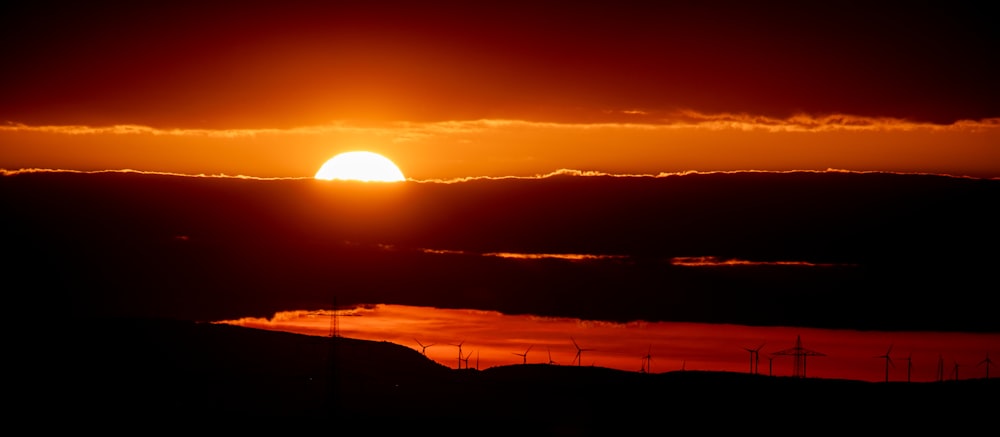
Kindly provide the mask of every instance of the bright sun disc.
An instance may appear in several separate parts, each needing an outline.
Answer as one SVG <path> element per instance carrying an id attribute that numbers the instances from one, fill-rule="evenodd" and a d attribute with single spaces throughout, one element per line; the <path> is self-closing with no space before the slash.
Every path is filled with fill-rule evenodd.
<path id="1" fill-rule="evenodd" d="M 363 151 L 355 151 L 338 154 L 323 164 L 314 177 L 323 180 L 351 180 L 369 182 L 395 182 L 404 181 L 405 178 L 399 168 L 389 159 L 379 154 Z"/>

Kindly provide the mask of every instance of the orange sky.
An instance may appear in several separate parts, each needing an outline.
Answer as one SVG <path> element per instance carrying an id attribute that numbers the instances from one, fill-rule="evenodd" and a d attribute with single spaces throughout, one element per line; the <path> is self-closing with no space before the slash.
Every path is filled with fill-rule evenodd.
<path id="1" fill-rule="evenodd" d="M 0 174 L 26 169 L 115 170 L 277 178 L 311 178 L 325 161 L 345 151 L 366 150 L 391 158 L 411 181 L 545 175 L 564 169 L 622 174 L 646 174 L 754 170 L 834 170 L 932 173 L 1000 179 L 1000 66 L 991 55 L 1000 44 L 997 13 L 976 3 L 889 5 L 864 2 L 831 4 L 734 2 L 561 2 L 377 1 L 366 2 L 262 1 L 235 5 L 178 0 L 165 4 L 106 2 L 55 3 L 42 0 L 8 7 L 0 20 L 0 39 L 5 49 L 0 81 Z M 744 369 L 742 348 L 760 343 L 792 347 L 793 331 L 779 328 L 712 339 L 733 354 L 705 356 L 690 343 L 653 351 L 656 368 Z M 556 335 L 513 341 L 467 335 L 471 348 L 514 363 L 528 341 L 540 341 L 530 357 L 539 360 L 545 343 L 559 363 L 572 360 L 568 326 L 560 325 Z M 859 373 L 839 373 L 836 357 L 845 343 L 808 330 L 799 330 L 807 346 L 832 355 L 809 363 L 817 376 L 877 378 L 881 363 L 872 358 Z M 921 380 L 938 352 L 916 349 L 952 342 L 902 334 L 895 338 L 880 336 L 851 353 L 877 356 L 894 340 L 899 353 L 921 354 Z M 432 343 L 462 340 L 407 326 L 391 336 L 377 326 L 353 328 L 345 317 L 343 328 L 360 338 L 386 339 L 413 347 L 413 335 Z M 622 368 L 637 369 L 648 340 L 620 352 Z M 572 334 L 608 350 L 606 332 L 578 331 Z M 985 350 L 962 350 L 961 363 L 970 374 Z M 516 319 L 508 328 L 543 332 L 536 321 Z M 450 349 L 433 347 L 433 359 L 450 364 Z"/>
<path id="2" fill-rule="evenodd" d="M 558 4 L 507 2 L 502 6 L 449 2 L 261 2 L 235 7 L 180 1 L 164 7 L 93 2 L 81 5 L 24 4 L 6 14 L 0 35 L 9 51 L 0 79 L 0 169 L 47 168 L 78 170 L 134 169 L 144 171 L 277 177 L 311 177 L 328 158 L 348 150 L 368 150 L 388 156 L 413 180 L 489 176 L 529 176 L 564 169 L 636 174 L 692 171 L 834 169 L 941 173 L 986 177 L 1000 176 L 1000 95 L 995 79 L 1000 73 L 987 55 L 998 40 L 991 13 L 973 6 L 913 5 L 906 9 L 851 4 L 817 11 L 797 5 L 747 5 L 737 2 L 654 5 L 624 2 L 563 7 Z"/>
<path id="3" fill-rule="evenodd" d="M 565 169 L 627 174 L 653 174 L 695 171 L 768 170 L 824 170 L 881 171 L 935 173 L 990 178 L 1000 177 L 1000 119 L 960 122 L 946 125 L 854 117 L 765 119 L 734 115 L 689 114 L 672 120 L 653 122 L 585 124 L 497 120 L 426 122 L 338 123 L 287 129 L 161 129 L 144 126 L 0 126 L 0 143 L 5 145 L 0 167 L 9 170 L 36 168 L 83 170 L 127 169 L 188 174 L 219 174 L 261 177 L 311 177 L 326 160 L 343 151 L 364 150 L 376 152 L 392 159 L 409 179 L 422 180 L 486 176 L 530 176 Z"/>

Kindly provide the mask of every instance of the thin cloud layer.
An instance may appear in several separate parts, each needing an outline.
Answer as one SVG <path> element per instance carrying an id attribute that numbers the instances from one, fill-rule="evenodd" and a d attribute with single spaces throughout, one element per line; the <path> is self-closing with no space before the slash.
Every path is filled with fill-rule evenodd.
<path id="1" fill-rule="evenodd" d="M 9 121 L 0 127 L 0 132 L 51 133 L 70 135 L 98 135 L 102 134 L 131 135 L 202 136 L 226 138 L 249 137 L 272 134 L 297 135 L 310 135 L 334 132 L 356 132 L 399 137 L 398 141 L 405 141 L 405 138 L 480 132 L 509 127 L 577 129 L 638 129 L 642 130 L 699 128 L 713 130 L 728 129 L 743 130 L 763 130 L 775 132 L 827 131 L 838 130 L 912 130 L 957 131 L 1000 128 L 1000 118 L 989 118 L 978 120 L 959 120 L 946 124 L 914 121 L 890 117 L 872 117 L 843 114 L 818 115 L 800 114 L 785 118 L 738 113 L 703 113 L 686 109 L 646 122 L 589 122 L 585 123 L 555 122 L 508 119 L 487 119 L 432 122 L 399 122 L 363 123 L 342 121 L 328 124 L 287 128 L 202 129 L 184 128 L 161 128 L 139 125 L 90 126 L 82 125 L 31 125 Z"/>
<path id="2" fill-rule="evenodd" d="M 543 175 L 564 169 L 607 174 L 647 174 L 753 170 L 776 171 L 843 169 L 853 171 L 882 171 L 924 173 L 991 178 L 1000 176 L 1000 147 L 1000 124 L 997 119 L 967 120 L 944 125 L 895 119 L 834 115 L 819 117 L 801 115 L 783 119 L 741 114 L 706 114 L 688 111 L 674 118 L 653 123 L 559 123 L 516 120 L 480 120 L 440 122 L 338 123 L 283 129 L 160 129 L 146 126 L 124 125 L 101 127 L 77 126 L 32 126 L 21 124 L 0 125 L 0 137 L 7 145 L 0 169 L 39 168 L 86 170 L 130 169 L 179 174 L 229 174 L 268 178 L 312 176 L 321 165 L 339 152 L 366 149 L 389 158 L 414 181 L 441 181 Z"/>

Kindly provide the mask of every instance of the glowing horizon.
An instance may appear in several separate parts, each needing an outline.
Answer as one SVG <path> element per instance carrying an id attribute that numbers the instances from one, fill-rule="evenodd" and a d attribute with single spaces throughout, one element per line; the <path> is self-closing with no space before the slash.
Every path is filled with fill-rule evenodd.
<path id="1" fill-rule="evenodd" d="M 822 352 L 825 356 L 810 360 L 807 377 L 883 382 L 885 361 L 877 359 L 891 343 L 897 355 L 893 358 L 900 364 L 910 357 L 914 366 L 907 375 L 906 366 L 893 368 L 889 381 L 937 382 L 939 357 L 945 361 L 945 379 L 951 379 L 952 366 L 956 363 L 968 368 L 960 379 L 983 377 L 985 369 L 971 369 L 988 353 L 995 357 L 1000 351 L 992 350 L 1000 341 L 1000 334 L 861 331 L 790 327 L 761 327 L 725 324 L 637 321 L 622 323 L 526 315 L 507 315 L 499 312 L 463 309 L 444 309 L 398 305 L 379 304 L 338 310 L 337 326 L 340 336 L 375 341 L 388 341 L 408 347 L 447 367 L 458 368 L 459 362 L 456 344 L 463 343 L 463 354 L 473 353 L 468 366 L 482 370 L 494 366 L 529 364 L 581 365 L 573 342 L 584 350 L 582 364 L 631 371 L 650 371 L 656 373 L 683 370 L 750 372 L 748 349 L 760 346 L 761 360 L 754 371 L 763 375 L 793 376 L 792 359 L 770 354 L 793 346 L 797 336 L 801 336 L 804 347 Z M 213 322 L 253 328 L 319 336 L 330 336 L 333 312 L 329 310 L 279 312 L 269 319 L 251 317 Z M 653 358 L 648 368 L 644 359 L 648 353 Z"/>
<path id="2" fill-rule="evenodd" d="M 731 114 L 705 114 L 689 111 L 681 118 L 640 123 L 579 123 L 481 119 L 465 121 L 360 123 L 344 121 L 323 125 L 281 129 L 161 129 L 147 126 L 125 125 L 107 127 L 0 125 L 0 137 L 8 150 L 0 165 L 7 170 L 43 168 L 89 171 L 122 169 L 183 174 L 225 174 L 264 178 L 308 177 L 337 150 L 365 149 L 388 157 L 414 181 L 454 181 L 479 178 L 527 177 L 565 170 L 621 175 L 642 175 L 691 172 L 841 170 L 939 174 L 985 178 L 1000 178 L 1000 170 L 993 166 L 1000 158 L 1000 119 L 969 120 L 946 124 L 920 123 L 899 119 L 841 116 L 815 117 L 800 115 L 783 119 Z"/>

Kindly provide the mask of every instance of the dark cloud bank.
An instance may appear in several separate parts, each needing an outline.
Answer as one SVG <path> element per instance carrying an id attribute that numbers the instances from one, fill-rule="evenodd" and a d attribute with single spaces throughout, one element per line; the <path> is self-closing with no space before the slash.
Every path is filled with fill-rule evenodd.
<path id="1" fill-rule="evenodd" d="M 610 320 L 685 321 L 865 329 L 1000 332 L 996 311 L 988 305 L 995 293 L 999 236 L 994 209 L 1000 194 L 1000 181 L 923 175 L 800 172 L 709 174 L 633 178 L 562 176 L 539 179 L 484 180 L 451 184 L 427 183 L 373 184 L 294 180 L 257 180 L 120 173 L 32 173 L 0 178 L 7 296 L 15 300 L 14 312 L 207 320 L 270 315 L 277 311 L 369 303 L 391 303 Z M 756 261 L 805 261 L 824 266 L 765 266 L 687 267 L 670 264 L 670 258 L 708 256 Z M 476 255 L 491 252 L 600 254 L 624 257 L 576 261 L 509 259 Z M 430 254 L 420 249 L 456 251 Z"/>

